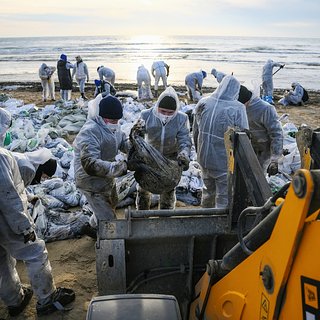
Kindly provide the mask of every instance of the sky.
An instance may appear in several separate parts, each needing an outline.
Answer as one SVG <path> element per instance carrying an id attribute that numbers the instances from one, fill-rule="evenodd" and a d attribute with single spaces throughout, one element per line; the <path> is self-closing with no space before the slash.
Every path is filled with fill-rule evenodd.
<path id="1" fill-rule="evenodd" d="M 47 36 L 128 35 L 203 35 L 226 36 L 268 36 L 320 38 L 320 0 L 314 0 L 158 0 L 44 0 L 38 1 L 16 0 L 0 0 L 0 37 L 39 36 Z"/>

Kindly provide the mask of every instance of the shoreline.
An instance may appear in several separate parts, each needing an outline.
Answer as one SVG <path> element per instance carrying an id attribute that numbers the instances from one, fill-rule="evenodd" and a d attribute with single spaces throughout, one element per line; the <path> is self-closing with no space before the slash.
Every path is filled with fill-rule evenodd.
<path id="1" fill-rule="evenodd" d="M 0 91 L 9 91 L 7 92 L 18 90 L 18 91 L 41 92 L 42 90 L 41 81 L 23 81 L 25 82 L 19 81 L 0 81 Z M 115 83 L 115 87 L 117 91 L 133 90 L 137 90 L 137 83 Z M 95 88 L 95 84 L 88 82 L 85 86 L 85 90 L 89 92 L 94 92 Z M 186 91 L 186 87 L 184 85 L 168 84 L 171 86 L 177 91 Z M 217 86 L 203 86 L 203 92 L 208 93 L 213 92 Z M 274 91 L 277 95 L 282 95 L 286 89 L 275 88 Z M 79 90 L 77 84 L 73 81 L 73 87 L 72 92 L 78 92 Z M 59 85 L 58 81 L 55 81 L 55 91 L 59 93 Z M 305 88 L 311 93 L 320 93 L 320 89 L 318 90 L 312 90 Z M 163 86 L 159 84 L 159 89 L 162 90 Z M 152 90 L 153 88 L 153 82 L 152 84 Z"/>

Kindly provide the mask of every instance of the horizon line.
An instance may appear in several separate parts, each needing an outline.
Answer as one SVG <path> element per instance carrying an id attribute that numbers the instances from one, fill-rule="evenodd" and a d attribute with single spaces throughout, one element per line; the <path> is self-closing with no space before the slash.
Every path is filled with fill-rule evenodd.
<path id="1" fill-rule="evenodd" d="M 310 36 L 312 37 L 296 36 L 266 36 L 244 35 L 215 35 L 193 34 L 183 34 L 169 35 L 147 34 L 141 34 L 131 35 L 117 34 L 119 35 L 113 34 L 115 35 L 34 35 L 36 36 L 24 35 L 26 36 L 18 35 L 4 36 L 0 35 L 0 39 L 15 38 L 67 38 L 74 37 L 72 38 L 89 37 L 125 37 L 129 38 L 138 37 L 162 37 L 166 38 L 175 37 L 218 37 L 222 38 L 226 37 L 235 38 L 270 38 L 268 39 L 277 38 L 282 38 L 305 39 L 320 39 L 320 37 Z"/>

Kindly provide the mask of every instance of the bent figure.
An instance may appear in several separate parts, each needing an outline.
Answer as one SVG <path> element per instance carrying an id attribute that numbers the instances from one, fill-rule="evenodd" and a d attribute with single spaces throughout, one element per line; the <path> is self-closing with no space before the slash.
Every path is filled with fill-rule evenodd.
<path id="1" fill-rule="evenodd" d="M 284 97 L 277 101 L 285 106 L 292 105 L 301 105 L 304 103 L 303 102 L 304 89 L 299 83 L 295 82 L 291 84 L 292 90 L 289 90 L 291 91 L 285 93 Z"/>
<path id="2" fill-rule="evenodd" d="M 203 80 L 207 75 L 205 71 L 198 71 L 200 72 L 196 72 L 188 74 L 185 78 L 185 84 L 188 91 L 189 97 L 191 101 L 198 102 L 200 99 L 202 95 L 202 90 Z"/>
<path id="3" fill-rule="evenodd" d="M 168 65 L 163 61 L 156 61 L 152 63 L 151 71 L 152 75 L 155 79 L 155 83 L 154 88 L 155 92 L 155 96 L 158 97 L 158 88 L 159 80 L 162 79 L 162 82 L 165 90 L 167 87 L 167 78 L 169 75 L 169 65 Z"/>
<path id="4" fill-rule="evenodd" d="M 44 103 L 48 98 L 50 95 L 51 100 L 55 102 L 55 86 L 53 77 L 53 73 L 56 71 L 56 67 L 50 66 L 48 66 L 44 63 L 40 66 L 39 71 L 39 76 L 41 80 L 41 84 L 43 89 L 43 93 L 42 95 Z"/>
<path id="5" fill-rule="evenodd" d="M 144 99 L 152 99 L 153 97 L 151 90 L 151 79 L 149 71 L 142 65 L 138 67 L 137 74 L 138 94 L 138 98 L 139 100 Z"/>

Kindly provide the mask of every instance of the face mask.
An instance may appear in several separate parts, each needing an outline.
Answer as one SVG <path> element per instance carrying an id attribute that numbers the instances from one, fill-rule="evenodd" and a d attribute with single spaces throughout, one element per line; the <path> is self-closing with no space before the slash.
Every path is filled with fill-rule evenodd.
<path id="1" fill-rule="evenodd" d="M 158 116 L 162 123 L 165 124 L 174 116 L 172 115 L 170 116 L 164 115 L 160 113 L 159 112 Z"/>
<path id="2" fill-rule="evenodd" d="M 119 124 L 115 124 L 107 123 L 106 125 L 109 130 L 113 133 L 114 133 L 119 130 Z"/>

